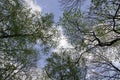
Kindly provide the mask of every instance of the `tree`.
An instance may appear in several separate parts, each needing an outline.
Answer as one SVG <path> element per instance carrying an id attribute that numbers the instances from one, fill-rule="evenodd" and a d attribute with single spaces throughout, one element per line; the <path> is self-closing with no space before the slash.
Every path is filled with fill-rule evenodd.
<path id="1" fill-rule="evenodd" d="M 25 6 L 24 1 L 20 0 L 1 0 L 0 3 L 0 41 L 0 80 L 15 80 L 17 74 L 17 77 L 19 72 L 23 72 L 27 70 L 29 70 L 30 67 L 35 66 L 36 66 L 36 63 L 35 63 L 37 59 L 38 53 L 37 54 L 34 48 L 34 46 L 36 43 L 37 45 L 36 40 L 40 40 L 42 44 L 46 45 L 48 47 L 46 48 L 52 47 L 54 42 L 52 39 L 54 37 L 53 34 L 56 34 L 56 29 L 52 27 L 53 21 L 53 15 L 51 14 L 47 14 L 43 16 L 38 12 L 34 14 L 35 13 L 31 13 L 31 9 L 29 9 Z"/>
<path id="2" fill-rule="evenodd" d="M 63 9 L 67 11 L 77 11 L 79 8 L 80 10 L 84 2 L 86 2 L 86 0 L 82 1 L 84 0 L 68 0 L 62 1 L 64 0 L 58 0 L 62 5 Z"/>
<path id="3" fill-rule="evenodd" d="M 55 53 L 57 52 L 52 53 L 51 57 L 47 59 L 48 63 L 46 67 L 45 68 L 46 73 L 49 78 L 53 80 L 68 80 L 66 79 L 73 80 L 80 80 L 80 79 L 84 80 L 86 76 L 87 70 L 86 66 L 81 65 L 79 66 L 74 64 L 74 58 L 73 60 L 71 55 L 70 57 L 70 51 L 60 50 L 62 51 Z"/>
<path id="4" fill-rule="evenodd" d="M 75 63 L 73 67 L 77 66 L 78 67 L 82 65 L 77 65 L 83 62 L 82 59 L 83 58 L 87 59 L 86 63 L 87 69 L 86 78 L 84 79 L 93 80 L 102 80 L 106 79 L 115 80 L 119 80 L 120 78 L 120 72 L 119 66 L 117 66 L 115 65 L 119 64 L 119 42 L 120 40 L 119 33 L 120 35 L 119 30 L 120 23 L 119 25 L 120 9 L 120 1 L 118 0 L 98 0 L 100 1 L 95 0 L 91 0 L 90 6 L 88 12 L 81 12 L 83 11 L 79 9 L 81 8 L 76 8 L 76 6 L 82 6 L 78 4 L 75 3 L 78 1 L 80 1 L 81 0 L 77 0 L 71 1 L 72 0 L 67 0 L 65 4 L 63 0 L 63 6 L 65 6 L 67 5 L 71 8 L 69 9 L 66 8 L 62 18 L 61 19 L 59 24 L 63 26 L 63 30 L 68 40 L 75 48 L 78 52 L 78 56 L 74 58 L 74 62 L 72 63 L 71 61 L 71 64 Z M 78 10 L 74 11 L 74 8 Z M 70 59 L 66 57 L 65 59 L 69 60 L 67 59 Z M 55 71 L 51 71 L 50 73 L 54 72 Z M 74 56 L 74 54 L 73 54 L 70 56 Z M 59 73 L 60 70 L 57 69 Z M 83 75 L 78 75 L 81 76 L 85 76 Z M 55 63 L 53 62 L 51 61 L 51 63 Z M 70 6 L 68 5 L 72 5 L 73 6 Z M 116 63 L 115 61 L 117 61 L 117 64 Z M 57 65 L 60 64 L 59 62 Z M 76 5 L 74 5 L 71 4 L 75 4 Z M 54 59 L 53 56 L 52 59 Z M 65 62 L 64 60 L 63 63 Z"/>

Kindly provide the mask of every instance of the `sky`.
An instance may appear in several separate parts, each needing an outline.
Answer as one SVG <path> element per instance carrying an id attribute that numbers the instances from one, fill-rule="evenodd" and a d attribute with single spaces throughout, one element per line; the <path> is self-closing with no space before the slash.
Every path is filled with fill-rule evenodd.
<path id="1" fill-rule="evenodd" d="M 40 12 L 44 15 L 46 13 L 53 13 L 54 15 L 54 21 L 57 22 L 59 21 L 59 17 L 62 16 L 62 7 L 61 7 L 59 2 L 57 1 L 59 0 L 49 0 L 51 1 L 45 0 L 25 0 L 25 2 L 30 6 L 27 8 L 32 8 L 32 12 L 39 11 Z"/>
<path id="2" fill-rule="evenodd" d="M 29 9 L 30 8 L 31 8 L 31 12 L 34 13 L 36 11 L 37 11 L 41 12 L 41 8 L 42 10 L 41 6 L 37 5 L 37 1 L 31 0 L 24 0 L 27 4 Z"/>
<path id="3" fill-rule="evenodd" d="M 34 13 L 35 9 L 37 11 L 39 11 L 43 14 L 48 13 L 53 13 L 54 15 L 54 21 L 57 22 L 59 21 L 59 17 L 62 16 L 63 10 L 61 4 L 60 5 L 59 0 L 25 0 L 31 7 Z M 85 6 L 84 4 L 82 8 L 84 10 L 87 10 L 87 8 L 89 5 L 90 4 L 90 0 L 86 0 L 85 2 Z"/>
<path id="4" fill-rule="evenodd" d="M 59 0 L 36 0 L 37 6 L 38 4 L 41 8 L 43 14 L 48 13 L 53 13 L 54 14 L 54 18 L 55 22 L 58 22 L 60 16 L 62 16 L 62 7 L 61 7 L 59 2 L 57 1 Z"/>

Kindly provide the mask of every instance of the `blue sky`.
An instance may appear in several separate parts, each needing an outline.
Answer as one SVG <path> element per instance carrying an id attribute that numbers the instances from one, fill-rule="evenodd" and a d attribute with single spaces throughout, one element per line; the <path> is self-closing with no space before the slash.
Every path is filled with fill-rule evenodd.
<path id="1" fill-rule="evenodd" d="M 53 13 L 54 15 L 54 19 L 56 23 L 59 19 L 59 18 L 62 14 L 62 8 L 61 10 L 62 6 L 61 8 L 59 1 L 58 3 L 58 0 L 36 0 L 37 4 L 42 8 L 42 12 L 43 14 L 46 13 Z"/>
<path id="2" fill-rule="evenodd" d="M 29 7 L 30 8 L 32 8 L 32 12 L 39 11 L 43 13 L 41 14 L 48 13 L 53 13 L 54 14 L 54 18 L 55 22 L 58 22 L 59 21 L 59 17 L 62 16 L 63 11 L 62 7 L 59 2 L 59 0 L 24 0 L 27 4 Z M 84 11 L 89 10 L 87 9 L 90 4 L 90 0 L 85 0 L 84 5 L 85 6 L 81 5 L 83 6 L 82 9 L 83 11 L 86 10 Z"/>
<path id="3" fill-rule="evenodd" d="M 43 15 L 45 13 L 53 13 L 54 15 L 54 21 L 57 22 L 59 21 L 59 17 L 62 16 L 62 12 L 63 12 L 61 4 L 60 5 L 59 0 L 36 0 L 36 4 L 40 6 L 42 10 Z M 83 11 L 86 11 L 90 4 L 90 0 L 86 0 L 84 3 L 84 4 L 82 8 Z"/>

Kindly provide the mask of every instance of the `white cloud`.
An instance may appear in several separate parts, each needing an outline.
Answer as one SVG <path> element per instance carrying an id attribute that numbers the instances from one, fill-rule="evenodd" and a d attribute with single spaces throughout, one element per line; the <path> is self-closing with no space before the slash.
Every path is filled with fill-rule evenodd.
<path id="1" fill-rule="evenodd" d="M 36 11 L 41 12 L 41 7 L 40 6 L 36 4 L 36 0 L 24 0 L 27 4 L 30 9 L 31 7 L 33 13 L 34 12 L 38 12 Z"/>
<path id="2" fill-rule="evenodd" d="M 56 52 L 59 52 L 61 48 L 65 49 L 69 48 L 67 49 L 73 49 L 74 48 L 68 41 L 66 37 L 65 35 L 64 37 L 64 33 L 62 27 L 63 26 L 58 26 L 58 30 L 60 33 L 59 41 L 59 45 L 52 51 Z"/>
<path id="3" fill-rule="evenodd" d="M 59 47 L 66 48 L 73 48 L 73 47 L 69 42 L 68 44 L 67 38 L 62 34 L 64 33 L 60 25 L 59 29 L 60 33 L 61 33 L 59 45 L 58 47 L 61 48 Z"/>

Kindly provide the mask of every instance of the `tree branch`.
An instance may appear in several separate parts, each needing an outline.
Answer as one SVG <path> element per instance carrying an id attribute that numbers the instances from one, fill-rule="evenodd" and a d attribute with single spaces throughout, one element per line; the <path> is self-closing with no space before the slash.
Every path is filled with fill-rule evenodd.
<path id="1" fill-rule="evenodd" d="M 34 35 L 32 34 L 15 34 L 11 35 L 2 35 L 1 34 L 0 39 L 6 38 L 10 38 L 19 37 L 32 36 Z"/>
<path id="2" fill-rule="evenodd" d="M 79 57 L 75 63 L 76 64 L 78 64 L 80 60 L 84 53 L 85 53 L 97 47 L 99 45 L 96 45 L 92 47 L 81 53 Z"/>
<path id="3" fill-rule="evenodd" d="M 93 35 L 97 41 L 99 46 L 103 47 L 106 46 L 110 46 L 114 44 L 115 43 L 120 40 L 120 38 L 117 38 L 109 42 L 101 42 L 99 38 L 96 36 L 95 32 L 93 32 Z"/>
<path id="4" fill-rule="evenodd" d="M 117 14 L 120 8 L 120 4 L 119 4 L 114 16 L 113 17 L 113 31 L 116 33 L 120 34 L 120 32 L 119 32 L 115 29 L 116 23 L 115 18 L 116 20 Z"/>

